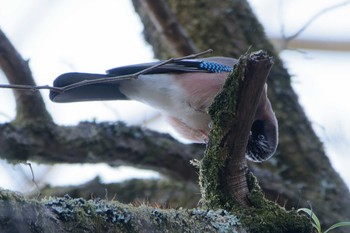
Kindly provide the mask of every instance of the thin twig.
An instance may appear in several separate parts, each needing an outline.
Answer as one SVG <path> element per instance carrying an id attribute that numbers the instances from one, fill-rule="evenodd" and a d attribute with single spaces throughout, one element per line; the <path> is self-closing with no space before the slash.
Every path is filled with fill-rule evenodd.
<path id="1" fill-rule="evenodd" d="M 25 163 L 23 163 L 29 166 L 32 176 L 32 181 L 35 185 L 37 189 L 38 194 L 37 195 L 37 200 L 41 195 L 40 189 L 39 187 L 35 180 L 35 178 L 34 173 L 32 168 L 31 163 L 27 162 Z"/>
<path id="2" fill-rule="evenodd" d="M 193 54 L 179 58 L 175 58 L 174 60 L 176 61 L 186 59 L 192 59 L 208 54 L 213 52 L 213 49 L 208 49 L 208 50 Z"/>
<path id="3" fill-rule="evenodd" d="M 9 121 L 11 120 L 11 117 L 8 115 L 2 112 L 0 112 L 0 116 L 1 116 L 5 118 Z"/>
<path id="4" fill-rule="evenodd" d="M 214 51 L 212 49 L 208 49 L 208 50 L 198 53 L 178 58 L 171 58 L 162 62 L 158 64 L 147 68 L 135 73 L 126 75 L 118 76 L 112 76 L 95 80 L 86 80 L 68 85 L 62 88 L 64 93 L 64 91 L 67 91 L 78 87 L 99 83 L 105 83 L 112 82 L 118 80 L 118 81 L 126 79 L 136 79 L 141 75 L 149 72 L 164 65 L 178 61 L 186 59 L 193 59 L 206 54 L 211 53 Z"/>
<path id="5" fill-rule="evenodd" d="M 53 87 L 48 85 L 38 86 L 27 85 L 9 84 L 0 84 L 0 88 L 6 88 L 22 90 L 29 90 L 34 92 L 39 90 L 42 89 L 46 89 L 55 91 L 59 92 L 63 92 L 63 88 L 57 87 Z"/>
<path id="6" fill-rule="evenodd" d="M 151 71 L 166 64 L 186 59 L 193 59 L 206 54 L 211 53 L 214 51 L 212 49 L 208 49 L 208 50 L 198 53 L 178 58 L 171 58 L 162 62 L 158 64 L 142 70 L 138 72 L 132 74 L 119 76 L 113 76 L 99 79 L 95 80 L 84 80 L 80 82 L 65 86 L 66 87 L 53 87 L 48 85 L 38 86 L 28 85 L 6 84 L 0 84 L 0 88 L 6 88 L 22 90 L 29 90 L 34 92 L 39 90 L 42 89 L 46 89 L 61 93 L 62 92 L 70 90 L 78 87 L 99 83 L 106 83 L 111 82 L 116 80 L 117 77 L 118 80 L 129 79 L 136 79 L 141 75 Z"/>
<path id="7" fill-rule="evenodd" d="M 287 43 L 292 40 L 299 36 L 302 32 L 306 30 L 306 28 L 310 26 L 315 20 L 324 14 L 332 10 L 336 9 L 340 7 L 342 7 L 350 3 L 350 1 L 345 1 L 341 3 L 339 3 L 337 4 L 326 8 L 317 13 L 306 22 L 297 32 L 292 35 L 287 37 L 288 36 L 283 35 L 284 39 L 288 42 Z"/>
<path id="8" fill-rule="evenodd" d="M 108 190 L 109 189 L 105 188 L 105 200 L 108 201 Z"/>

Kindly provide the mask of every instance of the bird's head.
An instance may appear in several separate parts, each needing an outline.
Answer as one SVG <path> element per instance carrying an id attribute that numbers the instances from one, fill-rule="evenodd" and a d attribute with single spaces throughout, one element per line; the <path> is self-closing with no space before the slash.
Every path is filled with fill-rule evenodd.
<path id="1" fill-rule="evenodd" d="M 267 86 L 266 84 L 261 97 L 255 117 L 254 121 L 252 125 L 247 147 L 246 152 L 246 159 L 256 162 L 261 162 L 266 160 L 270 158 L 275 152 L 277 147 L 278 141 L 278 123 L 270 102 L 267 96 Z"/>

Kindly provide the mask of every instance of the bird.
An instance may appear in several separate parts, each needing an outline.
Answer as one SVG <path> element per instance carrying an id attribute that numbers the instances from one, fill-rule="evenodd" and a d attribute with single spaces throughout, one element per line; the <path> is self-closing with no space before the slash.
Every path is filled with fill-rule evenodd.
<path id="1" fill-rule="evenodd" d="M 105 74 L 101 74 L 74 72 L 65 73 L 57 77 L 53 83 L 53 87 L 65 88 L 65 91 L 50 90 L 50 98 L 53 102 L 62 103 L 86 101 L 117 100 L 136 100 L 159 110 L 163 113 L 172 127 L 184 138 L 194 143 L 208 143 L 211 119 L 207 111 L 216 96 L 222 89 L 229 72 L 233 70 L 239 60 L 227 57 L 206 57 L 208 58 L 182 59 L 167 63 L 160 61 L 123 66 L 107 70 Z M 278 123 L 267 95 L 267 88 L 266 84 L 261 96 L 251 129 L 246 150 L 246 158 L 254 162 L 261 162 L 267 160 L 275 153 L 278 142 Z M 132 75 L 141 72 L 136 78 Z"/>

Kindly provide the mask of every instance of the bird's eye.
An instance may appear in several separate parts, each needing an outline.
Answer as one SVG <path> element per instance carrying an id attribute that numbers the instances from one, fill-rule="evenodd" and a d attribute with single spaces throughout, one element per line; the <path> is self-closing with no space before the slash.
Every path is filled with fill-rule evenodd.
<path id="1" fill-rule="evenodd" d="M 265 138 L 265 136 L 261 134 L 259 135 L 258 136 L 259 141 L 260 140 L 264 140 Z"/>

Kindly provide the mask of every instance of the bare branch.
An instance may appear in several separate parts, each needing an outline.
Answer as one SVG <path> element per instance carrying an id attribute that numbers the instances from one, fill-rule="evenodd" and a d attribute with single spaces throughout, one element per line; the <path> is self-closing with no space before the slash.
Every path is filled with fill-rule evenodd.
<path id="1" fill-rule="evenodd" d="M 27 162 L 23 164 L 30 166 L 29 167 L 31 172 L 32 177 L 32 181 L 36 187 L 37 191 L 37 195 L 36 198 L 38 199 L 41 195 L 40 189 L 35 179 L 35 177 L 33 169 L 31 163 Z"/>
<path id="2" fill-rule="evenodd" d="M 320 11 L 310 18 L 298 31 L 293 34 L 289 36 L 286 36 L 285 33 L 284 27 L 283 23 L 281 27 L 282 41 L 280 42 L 281 44 L 279 50 L 282 50 L 287 48 L 289 42 L 294 39 L 296 38 L 302 33 L 314 22 L 320 17 L 327 13 L 331 11 L 347 5 L 350 3 L 350 1 L 348 0 L 328 7 Z M 282 4 L 281 1 L 280 4 Z"/>
<path id="3" fill-rule="evenodd" d="M 40 86 L 30 85 L 8 84 L 0 84 L 0 88 L 6 88 L 20 90 L 24 90 L 37 91 L 41 89 L 46 89 L 58 92 L 63 92 L 75 88 L 83 86 L 88 85 L 99 83 L 105 83 L 112 82 L 118 80 L 118 81 L 126 79 L 135 79 L 139 76 L 146 73 L 151 71 L 166 64 L 186 59 L 193 59 L 206 54 L 211 53 L 214 51 L 212 49 L 208 49 L 208 50 L 194 54 L 178 58 L 171 58 L 162 62 L 158 64 L 142 70 L 138 72 L 132 74 L 119 76 L 113 76 L 99 79 L 95 80 L 86 80 L 62 87 L 53 87 L 48 85 Z"/>
<path id="4" fill-rule="evenodd" d="M 185 145 L 172 138 L 168 135 L 150 131 L 136 127 L 128 127 L 122 123 L 93 123 L 85 122 L 75 126 L 68 127 L 51 124 L 43 124 L 39 122 L 24 126 L 7 124 L 0 125 L 0 132 L 3 132 L 0 138 L 0 158 L 13 162 L 24 161 L 28 160 L 39 163 L 105 163 L 112 166 L 129 165 L 157 171 L 164 175 L 172 177 L 176 179 L 196 181 L 198 178 L 197 170 L 188 162 L 194 158 L 198 159 L 202 156 L 204 149 L 204 145 Z"/>
<path id="5" fill-rule="evenodd" d="M 32 91 L 34 92 L 42 89 L 46 89 L 59 92 L 63 92 L 63 88 L 48 86 L 50 85 L 36 86 L 28 85 L 10 84 L 0 84 L 0 88 L 5 88 L 21 90 L 27 90 Z"/>
<path id="6" fill-rule="evenodd" d="M 16 50 L 4 33 L 0 29 L 0 67 L 4 72 L 11 85 L 16 85 L 20 84 L 23 85 L 36 86 L 29 67 L 28 62 L 24 60 Z M 19 123 L 26 123 L 26 122 L 39 120 L 46 121 L 52 121 L 51 117 L 47 111 L 43 100 L 39 92 L 25 92 L 14 89 L 14 93 L 16 98 L 16 122 Z"/>
<path id="7" fill-rule="evenodd" d="M 183 60 L 186 59 L 193 59 L 206 54 L 211 53 L 214 51 L 212 49 L 208 49 L 208 50 L 194 54 L 189 55 L 178 58 L 171 58 L 162 62 L 158 64 L 142 70 L 138 72 L 131 74 L 118 76 L 114 76 L 92 80 L 86 80 L 68 85 L 64 87 L 60 88 L 59 92 L 64 91 L 62 92 L 69 90 L 79 87 L 98 83 L 104 83 L 113 82 L 117 80 L 120 81 L 120 80 L 129 79 L 137 79 L 139 75 L 145 74 L 155 69 L 170 63 Z"/>

